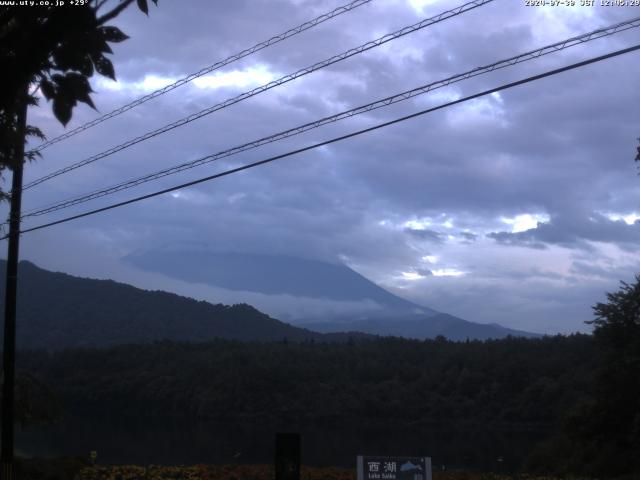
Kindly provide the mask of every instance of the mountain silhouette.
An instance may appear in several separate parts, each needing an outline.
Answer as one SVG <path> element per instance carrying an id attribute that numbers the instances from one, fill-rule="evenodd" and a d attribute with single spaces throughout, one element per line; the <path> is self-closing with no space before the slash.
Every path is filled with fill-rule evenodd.
<path id="1" fill-rule="evenodd" d="M 98 347 L 134 343 L 145 343 L 166 340 L 192 342 L 208 341 L 216 338 L 246 341 L 280 341 L 284 339 L 295 341 L 313 340 L 322 341 L 345 341 L 359 334 L 324 335 L 278 321 L 246 304 L 232 305 L 213 304 L 161 291 L 148 291 L 110 280 L 96 280 L 47 271 L 25 260 L 19 263 L 19 281 L 17 311 L 17 348 L 42 348 L 54 350 L 69 347 Z M 4 299 L 6 261 L 0 260 L 0 275 L 1 304 Z"/>
<path id="2" fill-rule="evenodd" d="M 506 328 L 496 324 L 479 324 L 408 301 L 387 291 L 345 265 L 280 255 L 253 254 L 232 252 L 227 253 L 200 251 L 161 251 L 157 250 L 126 256 L 125 261 L 143 270 L 162 274 L 175 279 L 235 291 L 261 293 L 261 300 L 266 296 L 282 298 L 280 304 L 272 309 L 268 301 L 257 307 L 290 323 L 321 332 L 359 331 L 377 335 L 390 335 L 421 339 L 432 338 L 441 335 L 453 340 L 500 338 L 510 335 L 532 337 L 536 334 Z M 320 308 L 322 302 L 326 302 L 326 308 Z"/>

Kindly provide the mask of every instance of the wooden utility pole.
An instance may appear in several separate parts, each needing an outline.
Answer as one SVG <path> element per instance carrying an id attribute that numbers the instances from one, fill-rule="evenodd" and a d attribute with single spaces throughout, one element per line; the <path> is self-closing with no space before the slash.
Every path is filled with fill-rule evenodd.
<path id="1" fill-rule="evenodd" d="M 14 154 L 10 208 L 7 262 L 4 311 L 3 377 L 2 396 L 1 440 L 0 459 L 2 469 L 0 480 L 14 480 L 14 409 L 15 399 L 14 392 L 15 388 L 16 310 L 19 246 L 24 149 L 28 100 L 28 83 L 23 89 L 17 102 L 17 118 L 16 135 L 17 143 L 14 148 Z"/>

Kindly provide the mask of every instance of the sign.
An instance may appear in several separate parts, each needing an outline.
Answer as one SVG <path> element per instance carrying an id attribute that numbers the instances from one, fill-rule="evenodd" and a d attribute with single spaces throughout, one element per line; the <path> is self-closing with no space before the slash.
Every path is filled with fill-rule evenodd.
<path id="1" fill-rule="evenodd" d="M 371 456 L 357 456 L 357 480 L 432 480 L 431 463 L 431 457 L 393 457 Z"/>

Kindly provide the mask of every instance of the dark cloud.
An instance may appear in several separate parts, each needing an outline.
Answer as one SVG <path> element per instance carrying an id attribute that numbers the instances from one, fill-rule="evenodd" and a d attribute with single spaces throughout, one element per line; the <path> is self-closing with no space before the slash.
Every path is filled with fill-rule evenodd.
<path id="1" fill-rule="evenodd" d="M 426 277 L 433 276 L 433 274 L 432 270 L 424 268 L 415 268 L 414 271 L 419 275 Z"/>
<path id="2" fill-rule="evenodd" d="M 287 254 L 348 263 L 370 278 L 393 289 L 398 272 L 414 272 L 427 278 L 402 284 L 395 293 L 472 320 L 497 321 L 514 328 L 553 332 L 578 329 L 590 315 L 589 304 L 640 265 L 637 254 L 638 226 L 612 220 L 602 213 L 637 214 L 638 177 L 633 160 L 638 132 L 637 112 L 640 63 L 633 54 L 480 99 L 243 173 L 25 236 L 23 254 L 44 266 L 107 277 L 113 262 L 134 251 L 177 245 L 205 245 L 208 249 Z M 624 19 L 626 9 L 558 10 L 524 8 L 520 2 L 497 2 L 398 40 L 228 108 L 26 192 L 23 207 L 29 209 L 241 144 L 297 125 Z M 132 38 L 116 47 L 114 58 L 121 89 L 97 82 L 95 101 L 102 114 L 145 93 L 140 87 L 147 76 L 176 79 L 346 2 L 266 0 L 219 1 L 191 0 L 187 2 L 161 2 L 147 17 L 132 9 L 116 22 Z M 635 42 L 636 31 L 631 31 L 470 80 L 394 106 L 328 126 L 61 213 L 27 220 L 26 227 L 153 191 L 330 138 Z M 226 68 L 224 72 L 261 68 L 274 79 L 451 7 L 442 1 L 428 2 L 422 13 L 401 0 L 372 3 Z M 212 89 L 183 87 L 43 152 L 45 158 L 27 166 L 27 181 L 255 87 L 255 82 Z M 64 131 L 45 104 L 29 111 L 29 119 L 52 137 Z M 512 234 L 501 219 L 527 214 L 548 216 L 536 229 Z M 96 116 L 89 108 L 78 107 L 70 128 Z M 408 226 L 410 220 L 424 221 L 425 231 Z"/>
<path id="3" fill-rule="evenodd" d="M 494 232 L 487 235 L 502 244 L 526 246 L 533 248 L 543 248 L 547 245 L 559 245 L 574 248 L 590 248 L 584 243 L 588 241 L 595 242 L 615 243 L 624 248 L 636 249 L 640 241 L 640 221 L 630 225 L 622 220 L 612 220 L 594 211 L 590 216 L 575 216 L 559 215 L 552 217 L 549 222 L 538 223 L 537 227 L 524 231 L 515 233 L 507 232 Z"/>
<path id="4" fill-rule="evenodd" d="M 478 237 L 479 236 L 475 234 L 470 232 L 459 232 L 458 235 L 462 237 L 466 240 L 471 243 L 475 241 Z"/>
<path id="5" fill-rule="evenodd" d="M 446 235 L 442 233 L 433 230 L 425 229 L 418 229 L 406 228 L 404 231 L 410 235 L 411 235 L 422 240 L 438 243 L 442 243 L 446 239 Z"/>

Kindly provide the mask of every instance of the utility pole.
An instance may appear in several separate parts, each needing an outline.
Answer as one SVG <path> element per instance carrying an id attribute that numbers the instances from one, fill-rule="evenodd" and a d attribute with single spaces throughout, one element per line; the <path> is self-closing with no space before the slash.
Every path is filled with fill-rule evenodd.
<path id="1" fill-rule="evenodd" d="M 17 143 L 14 149 L 14 161 L 12 177 L 12 187 L 10 201 L 10 209 L 5 296 L 3 362 L 2 410 L 1 427 L 1 441 L 0 460 L 2 469 L 0 473 L 0 480 L 14 480 L 14 409 L 15 399 L 14 392 L 15 388 L 16 310 L 19 246 L 24 149 L 28 100 L 28 82 L 21 91 L 17 104 L 17 122 L 16 133 Z"/>

